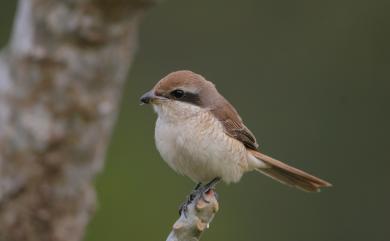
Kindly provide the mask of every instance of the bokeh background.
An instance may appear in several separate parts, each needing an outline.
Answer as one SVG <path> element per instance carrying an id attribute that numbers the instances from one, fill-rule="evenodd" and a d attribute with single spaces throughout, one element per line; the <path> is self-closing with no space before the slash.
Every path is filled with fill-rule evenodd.
<path id="1" fill-rule="evenodd" d="M 177 209 L 194 184 L 186 178 L 177 175 L 163 162 L 154 146 L 153 131 L 156 116 L 148 106 L 139 106 L 138 98 L 165 74 L 177 69 L 189 69 L 202 74 L 217 85 L 220 91 L 236 106 L 247 125 L 257 136 L 262 151 L 319 176 L 333 183 L 334 187 L 317 194 L 308 194 L 284 186 L 256 173 L 246 175 L 239 184 L 219 186 L 221 210 L 202 240 L 321 241 L 351 240 L 358 241 L 390 241 L 390 160 L 389 156 L 390 110 L 390 2 L 377 0 L 367 1 L 358 0 L 320 1 L 296 0 L 248 0 L 236 1 L 230 0 L 198 1 L 165 0 L 146 14 L 141 30 L 138 55 L 131 69 L 122 100 L 122 106 L 107 157 L 105 170 L 95 179 L 100 202 L 95 217 L 90 224 L 84 241 L 164 240 L 177 216 Z M 0 43 L 3 47 L 8 40 L 16 2 L 8 0 L 0 2 Z"/>

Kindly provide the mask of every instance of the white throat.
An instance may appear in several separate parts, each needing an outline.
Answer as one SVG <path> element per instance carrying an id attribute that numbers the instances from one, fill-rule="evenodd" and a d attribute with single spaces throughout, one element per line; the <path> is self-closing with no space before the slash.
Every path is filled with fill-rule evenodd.
<path id="1" fill-rule="evenodd" d="M 208 110 L 205 109 L 188 103 L 177 101 L 168 100 L 161 103 L 153 104 L 153 107 L 159 118 L 160 118 L 167 122 L 180 122 L 184 121 L 184 120 L 195 116 Z"/>

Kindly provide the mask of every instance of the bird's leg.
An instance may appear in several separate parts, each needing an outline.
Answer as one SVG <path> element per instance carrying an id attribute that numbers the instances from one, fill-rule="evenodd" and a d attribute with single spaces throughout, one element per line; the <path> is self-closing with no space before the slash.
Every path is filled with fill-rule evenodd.
<path id="1" fill-rule="evenodd" d="M 193 189 L 192 191 L 195 191 L 199 189 L 202 185 L 202 183 L 201 182 L 197 183 L 197 184 Z"/>
<path id="2" fill-rule="evenodd" d="M 215 187 L 216 185 L 221 179 L 220 177 L 217 177 L 215 178 L 208 183 L 203 187 L 205 187 L 209 189 L 211 189 Z"/>
<path id="3" fill-rule="evenodd" d="M 184 213 L 184 215 L 186 215 L 188 207 L 189 204 L 192 203 L 192 202 L 196 196 L 197 192 L 200 188 L 202 185 L 202 183 L 200 181 L 193 189 L 189 195 L 187 197 L 186 201 L 181 204 L 179 208 L 179 214 L 180 216 L 183 211 Z"/>
<path id="4" fill-rule="evenodd" d="M 200 192 L 200 196 L 203 200 L 204 201 L 207 203 L 209 203 L 209 201 L 204 198 L 204 194 L 206 194 L 211 191 L 214 190 L 216 185 L 221 179 L 220 177 L 217 177 L 215 178 L 201 188 L 202 189 L 197 191 Z M 215 192 L 215 194 L 217 198 L 217 194 Z"/>
<path id="5" fill-rule="evenodd" d="M 202 186 L 201 182 L 200 184 L 199 182 L 187 198 L 187 199 L 181 206 L 179 210 L 179 215 L 181 215 L 183 213 L 186 218 L 188 207 L 197 197 L 200 198 L 207 203 L 209 202 L 203 196 L 212 190 L 214 190 L 215 186 L 215 185 L 222 179 L 218 177 L 216 178 L 215 178 L 208 183 Z"/>

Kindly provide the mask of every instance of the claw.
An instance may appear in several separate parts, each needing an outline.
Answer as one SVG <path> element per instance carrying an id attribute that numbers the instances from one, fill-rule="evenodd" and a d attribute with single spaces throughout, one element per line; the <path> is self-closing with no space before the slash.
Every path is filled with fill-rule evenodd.
<path id="1" fill-rule="evenodd" d="M 198 190 L 199 190 L 202 185 L 202 184 L 200 181 L 194 188 L 191 192 L 187 197 L 187 200 L 180 205 L 179 210 L 179 216 L 183 213 L 186 218 L 187 218 L 188 206 L 190 205 L 197 195 Z"/>
<path id="2" fill-rule="evenodd" d="M 179 211 L 179 216 L 181 216 L 183 214 L 185 218 L 187 218 L 188 208 L 188 204 L 189 203 L 185 202 L 180 206 Z"/>

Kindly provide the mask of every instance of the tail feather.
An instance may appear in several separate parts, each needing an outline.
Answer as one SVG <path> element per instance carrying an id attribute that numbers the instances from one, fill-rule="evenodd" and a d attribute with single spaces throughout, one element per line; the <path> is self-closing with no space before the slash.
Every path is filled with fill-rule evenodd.
<path id="1" fill-rule="evenodd" d="M 265 168 L 257 168 L 258 171 L 284 184 L 291 186 L 296 187 L 305 191 L 312 192 L 318 192 L 323 187 L 328 187 L 332 186 L 330 183 L 296 168 L 290 166 L 284 163 L 257 151 L 250 151 L 255 157 L 265 163 L 269 167 Z"/>

